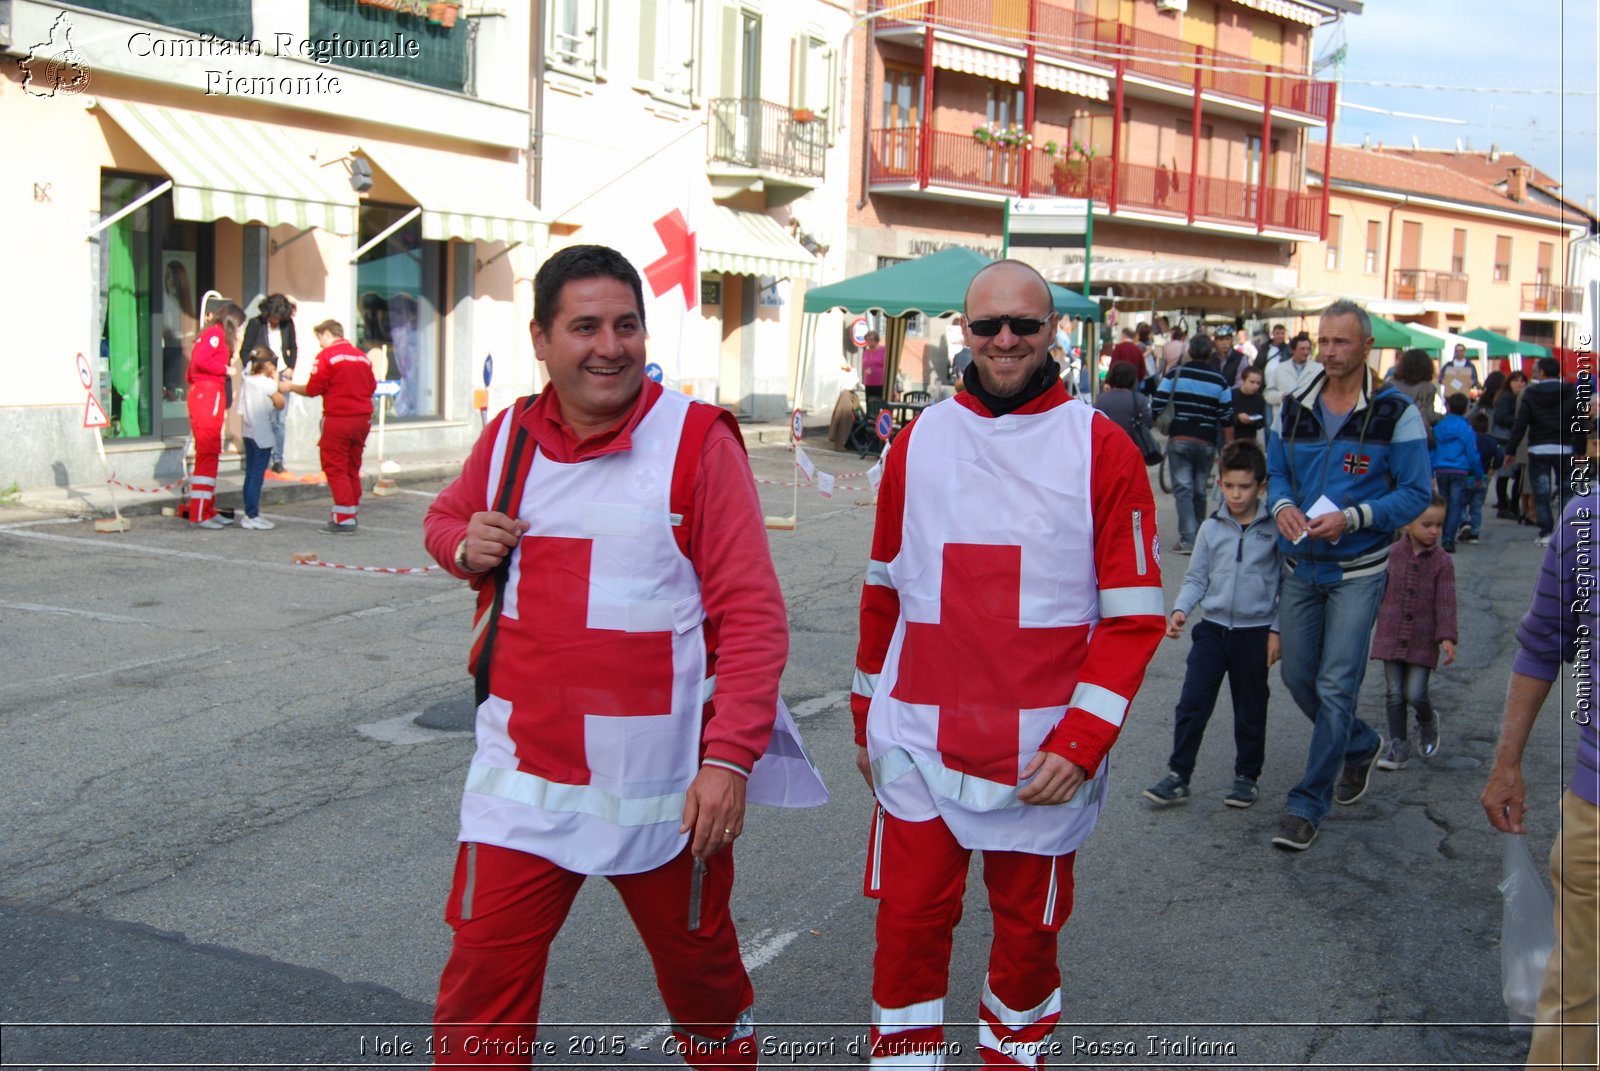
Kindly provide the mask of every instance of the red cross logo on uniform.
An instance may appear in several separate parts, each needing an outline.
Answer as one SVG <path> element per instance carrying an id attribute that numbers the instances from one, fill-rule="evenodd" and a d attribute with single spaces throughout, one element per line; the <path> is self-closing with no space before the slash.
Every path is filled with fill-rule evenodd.
<path id="1" fill-rule="evenodd" d="M 937 747 L 947 768 L 1011 786 L 1018 783 L 1021 710 L 1067 705 L 1082 655 L 1082 627 L 1022 627 L 1020 621 L 1021 547 L 949 543 L 944 547 L 939 624 L 907 622 L 893 697 L 900 702 L 939 707 Z"/>
<path id="2" fill-rule="evenodd" d="M 584 733 L 584 716 L 628 717 L 670 714 L 672 706 L 673 661 L 671 631 L 637 632 L 588 628 L 592 540 L 558 537 L 526 537 L 522 545 L 516 626 L 503 618 L 494 658 L 493 692 L 513 700 L 508 732 L 515 745 L 519 770 L 563 783 L 590 784 Z"/>

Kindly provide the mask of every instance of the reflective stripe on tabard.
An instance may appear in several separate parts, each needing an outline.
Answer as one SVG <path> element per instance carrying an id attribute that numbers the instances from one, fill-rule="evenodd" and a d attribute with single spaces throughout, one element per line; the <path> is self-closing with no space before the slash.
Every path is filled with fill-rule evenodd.
<path id="1" fill-rule="evenodd" d="M 1093 408 L 1071 402 L 1040 413 L 986 419 L 950 400 L 924 409 L 907 449 L 902 549 L 889 566 L 891 583 L 899 594 L 900 612 L 869 709 L 866 739 L 879 801 L 890 814 L 910 822 L 942 817 L 962 847 L 1061 855 L 1075 850 L 1092 830 L 1104 798 L 1105 765 L 1065 806 L 1029 808 L 1015 801 L 1019 786 L 993 782 L 944 767 L 936 747 L 938 706 L 907 704 L 893 698 L 907 622 L 934 623 L 940 621 L 944 547 L 954 543 L 1021 547 L 1020 627 L 1082 629 L 1082 644 L 1100 617 L 1100 596 L 1092 567 L 1094 548 L 1091 472 Z M 1065 714 L 1064 706 L 1020 712 L 1018 735 L 1019 771 Z"/>
<path id="2" fill-rule="evenodd" d="M 518 516 L 529 524 L 527 536 L 590 540 L 588 617 L 574 627 L 639 632 L 671 632 L 673 680 L 671 713 L 640 716 L 585 715 L 582 720 L 590 784 L 562 784 L 521 769 L 510 732 L 510 698 L 494 693 L 479 707 L 476 751 L 461 806 L 462 838 L 534 853 L 574 872 L 601 875 L 641 872 L 666 863 L 680 851 L 688 838 L 678 832 L 687 787 L 697 772 L 702 704 L 715 683 L 707 679 L 698 578 L 674 539 L 670 500 L 671 476 L 690 400 L 676 391 L 663 392 L 633 432 L 631 449 L 571 464 L 557 463 L 536 449 L 521 499 Z M 512 648 L 519 629 L 524 541 L 511 553 L 495 657 Z M 509 418 L 502 423 L 490 460 L 489 499 L 495 498 L 509 444 Z M 518 667 L 497 664 L 494 680 L 497 690 L 515 691 Z"/>

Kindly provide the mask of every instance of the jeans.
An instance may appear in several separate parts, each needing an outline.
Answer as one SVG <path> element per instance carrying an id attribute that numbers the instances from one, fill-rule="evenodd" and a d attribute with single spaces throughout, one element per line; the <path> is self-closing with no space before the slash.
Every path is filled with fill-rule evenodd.
<path id="1" fill-rule="evenodd" d="M 1331 806 L 1333 789 L 1344 765 L 1370 759 L 1380 747 L 1381 736 L 1355 714 L 1365 672 L 1372 629 L 1387 582 L 1386 571 L 1323 585 L 1300 579 L 1285 562 L 1279 609 L 1282 653 L 1281 676 L 1293 699 L 1314 725 L 1304 777 L 1288 794 L 1287 812 L 1319 825 Z"/>
<path id="2" fill-rule="evenodd" d="M 1182 689 L 1175 713 L 1174 746 L 1168 766 L 1187 780 L 1192 776 L 1205 728 L 1213 713 L 1224 675 L 1228 677 L 1234 717 L 1235 775 L 1257 780 L 1264 766 L 1264 748 L 1269 694 L 1267 656 L 1268 626 L 1232 630 L 1204 619 L 1195 625 Z"/>
<path id="3" fill-rule="evenodd" d="M 1432 723 L 1435 717 L 1429 695 L 1431 668 L 1396 660 L 1386 660 L 1384 664 L 1386 697 L 1386 714 L 1390 739 L 1407 740 L 1406 708 L 1408 703 L 1416 710 L 1419 723 Z"/>
<path id="4" fill-rule="evenodd" d="M 1453 549 L 1456 543 L 1456 537 L 1461 523 L 1467 496 L 1473 478 L 1467 473 L 1457 473 L 1437 472 L 1434 477 L 1439 494 L 1446 501 L 1446 513 L 1441 541 L 1445 548 Z"/>
<path id="5" fill-rule="evenodd" d="M 1488 490 L 1488 479 L 1486 475 L 1468 489 L 1463 520 L 1474 537 L 1480 536 L 1482 531 L 1483 516 Z"/>
<path id="6" fill-rule="evenodd" d="M 286 396 L 285 400 L 285 407 L 281 409 L 274 407 L 268 410 L 269 423 L 274 439 L 274 444 L 271 450 L 271 464 L 282 465 L 284 446 L 284 420 L 289 400 Z"/>
<path id="7" fill-rule="evenodd" d="M 1169 440 L 1167 448 L 1178 520 L 1180 543 L 1192 547 L 1200 524 L 1207 514 L 1207 492 L 1211 471 L 1215 463 L 1216 452 L 1213 448 L 1202 443 L 1185 440 Z"/>
<path id="8" fill-rule="evenodd" d="M 264 476 L 271 457 L 271 450 L 258 444 L 247 436 L 244 440 L 245 450 L 245 469 L 243 487 L 244 508 L 247 517 L 256 518 L 259 514 L 260 495 L 264 481 Z"/>
<path id="9" fill-rule="evenodd" d="M 1547 537 L 1553 533 L 1556 516 L 1563 512 L 1570 495 L 1570 482 L 1567 477 L 1570 455 L 1530 454 L 1527 467 L 1535 504 L 1536 517 L 1540 536 Z"/>

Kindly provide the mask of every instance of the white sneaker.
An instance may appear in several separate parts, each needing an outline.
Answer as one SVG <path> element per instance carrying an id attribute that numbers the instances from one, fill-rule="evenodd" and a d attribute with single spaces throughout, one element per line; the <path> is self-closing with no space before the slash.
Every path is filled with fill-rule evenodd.
<path id="1" fill-rule="evenodd" d="M 220 513 L 214 515 L 214 518 L 220 522 L 223 527 L 233 523 L 233 518 L 227 515 Z"/>
<path id="2" fill-rule="evenodd" d="M 1535 546 L 1542 547 L 1549 547 L 1551 536 L 1537 536 L 1533 542 Z"/>
<path id="3" fill-rule="evenodd" d="M 195 527 L 211 530 L 224 529 L 227 525 L 223 518 L 215 515 L 207 519 L 196 523 Z"/>
<path id="4" fill-rule="evenodd" d="M 275 524 L 259 516 L 255 517 L 246 516 L 240 522 L 241 529 L 258 530 L 270 530 L 275 528 Z"/>

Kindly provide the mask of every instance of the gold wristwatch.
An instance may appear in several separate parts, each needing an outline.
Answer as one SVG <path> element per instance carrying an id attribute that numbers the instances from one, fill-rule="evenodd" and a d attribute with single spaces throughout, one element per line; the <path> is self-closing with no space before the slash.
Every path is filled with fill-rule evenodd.
<path id="1" fill-rule="evenodd" d="M 467 560 L 467 538 L 463 538 L 457 546 L 454 555 L 454 563 L 459 570 L 471 574 L 476 572 L 469 567 Z"/>

